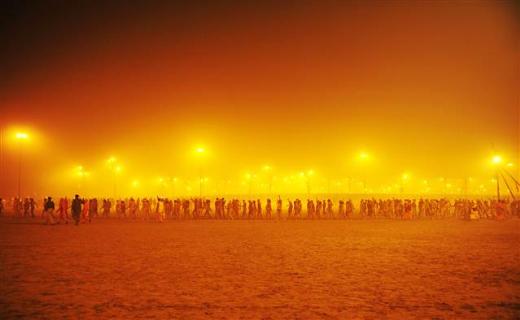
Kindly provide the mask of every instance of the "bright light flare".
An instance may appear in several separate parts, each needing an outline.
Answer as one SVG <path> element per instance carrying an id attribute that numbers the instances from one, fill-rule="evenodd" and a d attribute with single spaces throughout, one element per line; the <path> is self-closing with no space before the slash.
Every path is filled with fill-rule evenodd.
<path id="1" fill-rule="evenodd" d="M 115 163 L 117 160 L 117 158 L 113 156 L 111 156 L 107 159 L 107 163 L 111 165 Z"/>
<path id="2" fill-rule="evenodd" d="M 18 140 L 28 140 L 29 138 L 29 134 L 25 132 L 16 132 L 15 134 L 15 138 Z"/>
<path id="3" fill-rule="evenodd" d="M 502 163 L 503 159 L 501 155 L 494 155 L 491 160 L 492 164 L 497 165 Z"/>
<path id="4" fill-rule="evenodd" d="M 367 152 L 363 151 L 360 151 L 358 155 L 358 159 L 362 161 L 367 161 L 370 157 L 370 156 Z"/>
<path id="5" fill-rule="evenodd" d="M 85 170 L 85 168 L 81 165 L 79 165 L 75 167 L 74 172 L 75 170 L 75 175 L 81 178 L 89 177 L 90 176 L 90 172 Z"/>

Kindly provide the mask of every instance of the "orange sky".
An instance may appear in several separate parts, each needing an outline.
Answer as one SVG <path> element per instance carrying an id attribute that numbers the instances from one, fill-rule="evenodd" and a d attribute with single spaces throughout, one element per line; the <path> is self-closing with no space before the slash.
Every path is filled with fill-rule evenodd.
<path id="1" fill-rule="evenodd" d="M 519 78 L 519 19 L 512 2 L 434 3 L 393 2 L 295 1 L 263 1 L 259 4 L 225 1 L 215 5 L 212 1 L 181 5 L 174 2 L 144 2 L 129 9 L 123 2 L 70 4 L 52 2 L 48 4 L 23 5 L 7 2 L 3 24 L 8 33 L 6 50 L 1 54 L 3 75 L 0 81 L 0 125 L 6 130 L 15 124 L 33 129 L 37 135 L 23 155 L 25 193 L 70 192 L 61 174 L 79 163 L 97 173 L 97 182 L 103 181 L 102 162 L 114 153 L 125 166 L 124 184 L 159 176 L 174 176 L 188 180 L 199 175 L 191 151 L 196 144 L 204 144 L 208 150 L 203 173 L 214 180 L 241 180 L 246 172 L 256 172 L 269 163 L 281 178 L 312 168 L 323 181 L 351 177 L 368 180 L 372 186 L 390 184 L 405 171 L 427 180 L 442 176 L 458 180 L 469 176 L 490 177 L 485 164 L 494 148 L 518 166 Z M 3 151 L 1 193 L 11 195 L 16 192 L 17 152 L 7 141 Z M 372 164 L 360 169 L 353 159 L 363 149 L 373 156 Z M 104 189 L 91 182 L 90 192 Z"/>

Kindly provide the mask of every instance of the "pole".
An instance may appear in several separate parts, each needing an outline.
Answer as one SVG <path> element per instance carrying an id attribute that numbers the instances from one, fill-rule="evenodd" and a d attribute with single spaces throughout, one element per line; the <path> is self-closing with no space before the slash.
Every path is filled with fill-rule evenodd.
<path id="1" fill-rule="evenodd" d="M 22 147 L 20 143 L 18 152 L 19 150 L 18 173 L 18 199 L 21 199 L 21 186 L 22 168 Z"/>
<path id="2" fill-rule="evenodd" d="M 202 198 L 202 169 L 200 165 L 199 168 L 199 198 Z"/>
<path id="3" fill-rule="evenodd" d="M 500 201 L 500 192 L 499 181 L 499 177 L 498 168 L 496 171 L 496 188 L 497 196 L 497 200 Z"/>
<path id="4" fill-rule="evenodd" d="M 2 194 L 5 182 L 4 183 L 5 180 L 3 172 L 3 161 L 4 163 L 3 154 L 4 150 L 3 141 L 3 135 L 4 137 L 3 131 L 3 127 L 0 127 L 0 194 Z"/>
<path id="5" fill-rule="evenodd" d="M 5 186 L 7 182 L 6 174 L 4 171 L 4 161 L 5 163 L 4 154 L 4 128 L 0 126 L 0 196 L 5 190 L 6 192 Z"/>
<path id="6" fill-rule="evenodd" d="M 116 174 L 114 170 L 116 169 L 112 169 L 113 179 L 113 192 L 114 200 L 118 199 L 117 198 L 117 189 Z"/>

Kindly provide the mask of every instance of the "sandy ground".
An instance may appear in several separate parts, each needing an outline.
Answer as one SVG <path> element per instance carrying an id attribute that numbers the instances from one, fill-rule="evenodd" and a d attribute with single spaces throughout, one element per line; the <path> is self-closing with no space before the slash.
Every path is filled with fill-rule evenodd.
<path id="1" fill-rule="evenodd" d="M 173 221 L 164 224 L 100 219 L 91 225 L 44 226 L 28 220 L 4 219 L 0 221 L 0 318 L 184 318 L 281 318 L 300 319 L 323 318 L 356 318 L 379 319 L 428 318 L 509 319 L 520 318 L 520 221 L 400 221 Z"/>

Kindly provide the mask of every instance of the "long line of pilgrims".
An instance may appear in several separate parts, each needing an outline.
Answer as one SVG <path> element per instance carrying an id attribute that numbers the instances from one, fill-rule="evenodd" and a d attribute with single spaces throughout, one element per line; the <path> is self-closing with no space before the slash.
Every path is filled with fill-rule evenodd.
<path id="1" fill-rule="evenodd" d="M 330 199 L 318 200 L 307 200 L 305 212 L 301 200 L 287 200 L 285 209 L 282 199 L 278 198 L 274 204 L 269 198 L 264 203 L 260 200 L 244 200 L 234 199 L 227 201 L 223 198 L 218 198 L 213 201 L 201 198 L 183 199 L 158 198 L 132 198 L 115 200 L 101 199 L 100 205 L 96 198 L 82 200 L 81 219 L 89 222 L 95 217 L 113 217 L 163 221 L 167 219 L 346 219 L 353 218 L 357 212 L 356 217 L 367 218 L 379 218 L 408 220 L 415 219 L 451 218 L 470 219 L 501 219 L 509 217 L 520 217 L 520 200 L 482 200 L 459 199 L 452 202 L 447 199 L 362 199 L 357 210 L 351 200 L 339 200 L 336 207 L 334 202 Z M 58 199 L 57 210 L 54 210 L 54 201 L 50 197 L 44 200 L 44 208 L 52 208 L 41 213 L 51 222 L 69 222 L 70 199 L 66 198 Z M 12 205 L 14 216 L 35 216 L 36 201 L 30 198 L 23 200 L 14 199 Z M 5 204 L 0 198 L 0 215 L 3 215 Z"/>

